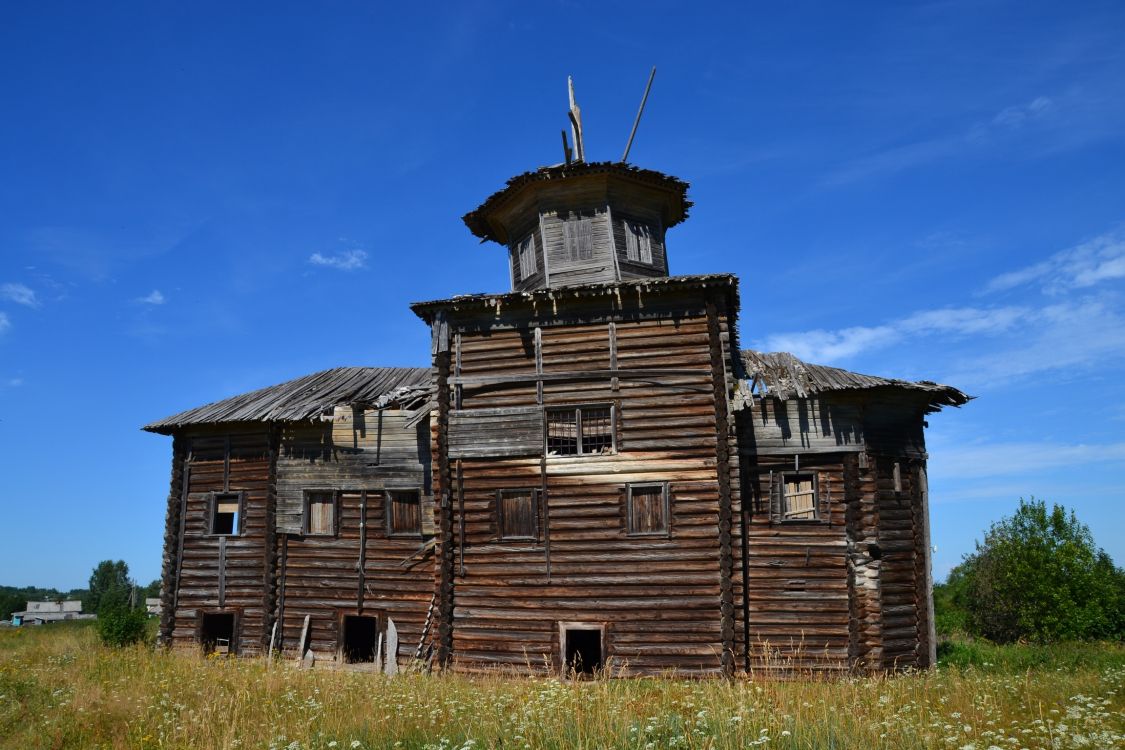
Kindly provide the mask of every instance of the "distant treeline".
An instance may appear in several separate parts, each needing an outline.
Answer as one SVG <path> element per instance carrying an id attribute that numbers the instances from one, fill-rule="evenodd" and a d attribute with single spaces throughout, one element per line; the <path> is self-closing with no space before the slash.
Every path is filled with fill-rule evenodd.
<path id="1" fill-rule="evenodd" d="M 87 600 L 89 593 L 88 589 L 73 589 L 65 592 L 52 588 L 0 586 L 0 619 L 10 619 L 13 612 L 25 610 L 28 601 Z"/>

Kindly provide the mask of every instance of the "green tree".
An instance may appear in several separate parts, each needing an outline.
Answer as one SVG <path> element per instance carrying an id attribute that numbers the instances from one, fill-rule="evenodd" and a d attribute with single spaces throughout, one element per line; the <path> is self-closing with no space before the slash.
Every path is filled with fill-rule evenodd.
<path id="1" fill-rule="evenodd" d="M 133 583 L 129 577 L 127 564 L 123 561 L 104 560 L 96 566 L 90 577 L 88 598 L 84 601 L 83 608 L 85 612 L 97 613 L 116 607 L 126 607 L 129 603 L 131 590 Z"/>
<path id="2" fill-rule="evenodd" d="M 1002 643 L 1024 640 L 1043 642 L 1063 640 L 1121 637 L 1125 632 L 1122 607 L 1125 602 L 1125 572 L 1117 568 L 1105 552 L 1096 547 L 1091 532 L 1073 513 L 1056 504 L 1049 510 L 1045 502 L 1021 499 L 1015 514 L 992 525 L 981 544 L 954 570 L 943 596 L 949 597 L 947 611 L 963 613 L 967 628 L 972 633 Z"/>
<path id="3" fill-rule="evenodd" d="M 98 617 L 97 628 L 100 639 L 107 645 L 119 647 L 142 641 L 145 637 L 146 617 L 144 609 L 131 609 L 125 604 L 116 603 L 109 605 L 103 604 L 103 608 Z"/>

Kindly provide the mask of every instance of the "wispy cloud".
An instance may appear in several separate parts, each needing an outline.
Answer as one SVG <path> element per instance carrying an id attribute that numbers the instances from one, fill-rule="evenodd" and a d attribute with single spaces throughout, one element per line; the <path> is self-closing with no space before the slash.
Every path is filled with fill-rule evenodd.
<path id="1" fill-rule="evenodd" d="M 1038 263 L 994 277 L 986 286 L 985 292 L 1000 292 L 1031 284 L 1039 284 L 1047 294 L 1057 294 L 1070 290 L 1091 287 L 1106 281 L 1125 278 L 1125 230 L 1116 230 L 1101 235 L 1078 246 L 1061 251 Z"/>
<path id="2" fill-rule="evenodd" d="M 40 303 L 34 291 L 25 285 L 18 283 L 6 283 L 0 286 L 0 298 L 9 301 L 22 305 L 34 308 L 38 307 Z"/>
<path id="3" fill-rule="evenodd" d="M 1109 300 L 1088 298 L 1040 307 L 952 308 L 916 312 L 907 317 L 876 326 L 776 334 L 754 344 L 757 349 L 789 351 L 801 358 L 820 363 L 834 363 L 904 342 L 917 342 L 926 338 L 940 339 L 950 344 L 961 339 L 988 338 L 987 346 L 977 346 L 946 363 L 941 379 L 966 387 L 983 387 L 1048 371 L 1074 370 L 1110 359 L 1125 357 L 1125 318 Z"/>
<path id="4" fill-rule="evenodd" d="M 313 265 L 328 267 L 344 271 L 351 271 L 365 268 L 368 255 L 363 249 L 352 249 L 333 255 L 326 255 L 318 252 L 312 254 L 307 261 Z"/>
<path id="5" fill-rule="evenodd" d="M 22 386 L 24 382 L 22 378 L 16 377 L 14 378 L 9 378 L 2 382 L 5 387 L 13 388 Z"/>
<path id="6" fill-rule="evenodd" d="M 6 313 L 0 311 L 0 334 L 4 333 L 7 330 L 11 327 L 10 319 Z"/>
<path id="7" fill-rule="evenodd" d="M 1125 463 L 1125 442 L 1099 444 L 1017 441 L 1016 442 L 952 443 L 933 451 L 933 470 L 962 479 L 1009 476 L 1025 476 L 1064 467 L 1068 468 L 1092 464 Z"/>
<path id="8" fill-rule="evenodd" d="M 818 362 L 830 362 L 853 357 L 861 353 L 890 346 L 906 338 L 937 334 L 952 336 L 979 335 L 994 335 L 1006 332 L 1025 319 L 1032 312 L 1022 307 L 975 308 L 963 307 L 920 311 L 902 319 L 877 326 L 856 326 L 833 331 L 820 329 L 810 331 L 775 334 L 758 343 L 756 347 L 771 351 L 777 350 L 788 351 L 799 357 Z"/>
<path id="9" fill-rule="evenodd" d="M 890 147 L 851 161 L 828 175 L 823 181 L 828 186 L 840 186 L 881 174 L 891 174 L 945 158 L 957 156 L 968 151 L 994 145 L 1000 140 L 1037 122 L 1047 120 L 1057 111 L 1056 103 L 1048 97 L 1040 96 L 1027 103 L 1007 107 L 986 120 L 978 121 L 960 131 Z"/>
<path id="10" fill-rule="evenodd" d="M 136 302 L 149 305 L 160 305 L 164 304 L 166 300 L 162 292 L 154 289 L 151 293 L 143 297 L 137 298 Z"/>

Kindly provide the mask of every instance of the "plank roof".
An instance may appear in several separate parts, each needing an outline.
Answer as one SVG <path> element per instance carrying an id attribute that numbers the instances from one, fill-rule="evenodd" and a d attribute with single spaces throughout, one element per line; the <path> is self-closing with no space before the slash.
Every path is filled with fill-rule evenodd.
<path id="1" fill-rule="evenodd" d="M 397 393 L 429 391 L 430 368 L 392 367 L 337 367 L 191 409 L 143 426 L 146 431 L 168 434 L 187 426 L 242 422 L 272 422 L 303 421 L 319 417 L 341 404 L 378 405 Z"/>
<path id="2" fill-rule="evenodd" d="M 750 390 L 756 395 L 786 400 L 790 398 L 803 398 L 826 392 L 857 391 L 880 388 L 891 388 L 916 392 L 926 397 L 928 411 L 936 411 L 945 406 L 962 406 L 973 398 L 953 387 L 929 381 L 912 381 L 868 375 L 833 367 L 808 363 L 787 352 L 768 353 L 743 349 L 741 356 Z"/>
<path id="3" fill-rule="evenodd" d="M 508 180 L 504 188 L 492 194 L 477 208 L 462 217 L 464 222 L 473 234 L 483 241 L 491 240 L 500 242 L 486 218 L 491 212 L 516 196 L 526 187 L 535 183 L 596 174 L 613 174 L 635 181 L 659 187 L 678 196 L 679 208 L 675 216 L 668 218 L 665 229 L 685 220 L 692 203 L 687 197 L 688 183 L 678 178 L 654 170 L 646 169 L 622 162 L 588 162 L 572 161 L 571 163 L 547 166 L 515 176 Z"/>

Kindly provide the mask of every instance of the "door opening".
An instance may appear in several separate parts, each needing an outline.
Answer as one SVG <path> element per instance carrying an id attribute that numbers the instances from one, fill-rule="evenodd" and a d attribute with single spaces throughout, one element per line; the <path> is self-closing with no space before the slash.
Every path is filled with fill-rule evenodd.
<path id="1" fill-rule="evenodd" d="M 565 667 L 568 674 L 583 675 L 593 675 L 603 667 L 603 655 L 602 632 L 601 628 L 564 628 L 564 642 Z"/>
<path id="2" fill-rule="evenodd" d="M 378 634 L 378 622 L 377 617 L 345 615 L 343 621 L 342 651 L 345 663 L 354 663 L 375 662 L 376 654 Z"/>
<path id="3" fill-rule="evenodd" d="M 205 653 L 212 653 L 227 654 L 233 651 L 232 645 L 234 640 L 235 620 L 235 613 L 204 613 L 201 620 L 200 639 Z"/>

